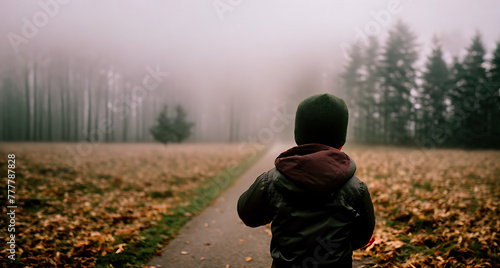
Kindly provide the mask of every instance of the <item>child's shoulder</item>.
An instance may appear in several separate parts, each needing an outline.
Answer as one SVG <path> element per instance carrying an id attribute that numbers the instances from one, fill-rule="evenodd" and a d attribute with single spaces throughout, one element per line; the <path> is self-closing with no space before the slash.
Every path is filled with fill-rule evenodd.
<path id="1" fill-rule="evenodd" d="M 356 176 L 354 175 L 342 186 L 339 188 L 339 192 L 344 195 L 347 195 L 355 198 L 358 197 L 362 197 L 367 189 L 367 185 Z"/>

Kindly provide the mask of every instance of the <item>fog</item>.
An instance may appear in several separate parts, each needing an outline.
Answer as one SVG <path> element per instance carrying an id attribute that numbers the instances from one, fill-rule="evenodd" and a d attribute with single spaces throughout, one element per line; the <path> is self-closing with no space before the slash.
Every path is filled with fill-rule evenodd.
<path id="1" fill-rule="evenodd" d="M 407 24 L 418 38 L 419 64 L 423 62 L 431 50 L 431 42 L 434 35 L 442 41 L 445 59 L 450 63 L 452 56 L 463 57 L 465 50 L 474 34 L 479 31 L 487 51 L 492 51 L 500 37 L 500 2 L 492 1 L 285 1 L 255 1 L 233 0 L 200 1 L 160 0 L 143 1 L 121 0 L 97 1 L 67 0 L 63 1 L 47 0 L 35 1 L 1 0 L 0 5 L 0 78 L 12 77 L 13 81 L 23 81 L 22 71 L 37 62 L 56 62 L 56 58 L 75 59 L 72 69 L 76 74 L 80 70 L 78 65 L 112 70 L 133 85 L 147 74 L 146 67 L 156 68 L 169 74 L 154 91 L 146 91 L 159 103 L 171 105 L 180 104 L 186 107 L 190 119 L 196 123 L 192 139 L 196 141 L 225 141 L 229 139 L 228 125 L 231 120 L 238 121 L 237 140 L 246 140 L 261 128 L 267 126 L 275 108 L 285 105 L 291 114 L 301 98 L 314 93 L 327 92 L 341 95 L 338 76 L 346 62 L 345 48 L 360 39 L 360 32 L 377 37 L 382 45 L 390 29 L 399 19 Z M 81 114 L 87 114 L 89 109 L 81 106 Z M 80 124 L 85 125 L 88 119 L 82 117 Z M 293 128 L 288 125 L 283 134 Z"/>

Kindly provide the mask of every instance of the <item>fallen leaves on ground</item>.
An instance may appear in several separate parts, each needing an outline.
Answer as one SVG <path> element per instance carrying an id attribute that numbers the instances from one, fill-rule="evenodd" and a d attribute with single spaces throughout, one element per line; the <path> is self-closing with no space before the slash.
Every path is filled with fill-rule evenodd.
<path id="1" fill-rule="evenodd" d="M 16 198 L 18 206 L 16 220 L 17 253 L 23 265 L 34 267 L 93 267 L 97 257 L 109 254 L 122 254 L 130 243 L 139 243 L 143 238 L 141 232 L 157 225 L 164 215 L 174 213 L 177 208 L 189 205 L 195 189 L 225 170 L 229 177 L 237 173 L 235 168 L 264 147 L 250 143 L 245 146 L 238 144 L 177 144 L 165 146 L 157 144 L 89 144 L 81 154 L 76 151 L 83 150 L 78 143 L 5 143 L 0 148 L 0 169 L 3 185 L 7 185 L 7 154 L 16 153 Z M 216 196 L 221 188 L 228 186 L 229 180 L 220 180 L 215 186 L 205 190 Z M 0 231 L 0 240 L 7 241 L 8 234 L 3 227 Z M 190 217 L 192 212 L 182 212 L 181 217 Z M 2 215 L 6 215 L 6 209 L 3 205 Z"/>
<path id="2" fill-rule="evenodd" d="M 355 256 L 369 256 L 374 258 L 380 267 L 500 267 L 500 170 L 500 151 L 486 150 L 465 150 L 447 149 L 421 150 L 409 148 L 354 146 L 345 150 L 354 160 L 358 167 L 356 175 L 367 184 L 370 190 L 377 218 L 374 242 L 367 251 L 356 251 Z"/>

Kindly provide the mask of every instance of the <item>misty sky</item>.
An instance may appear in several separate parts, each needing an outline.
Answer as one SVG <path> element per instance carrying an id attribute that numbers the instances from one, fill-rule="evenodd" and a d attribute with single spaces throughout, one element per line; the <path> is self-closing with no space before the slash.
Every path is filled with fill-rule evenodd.
<path id="1" fill-rule="evenodd" d="M 398 19 L 402 19 L 418 35 L 422 60 L 428 55 L 430 42 L 434 33 L 441 37 L 446 57 L 463 54 L 476 30 L 480 31 L 489 54 L 500 37 L 500 1 L 408 1 L 300 1 L 296 0 L 270 1 L 227 0 L 211 1 L 151 0 L 147 1 L 117 0 L 99 1 L 65 0 L 66 4 L 58 4 L 58 10 L 54 9 L 55 0 L 0 0 L 0 57 L 2 64 L 17 65 L 12 56 L 22 59 L 28 55 L 58 52 L 91 55 L 126 68 L 141 71 L 147 65 L 160 65 L 163 70 L 169 72 L 180 89 L 207 98 L 225 98 L 228 91 L 247 92 L 247 95 L 278 96 L 308 70 L 317 75 L 319 91 L 329 90 L 335 83 L 334 76 L 343 66 L 342 44 L 353 43 L 358 28 L 363 32 L 367 24 L 376 22 L 380 27 L 378 37 L 383 42 L 388 31 Z M 41 3 L 50 3 L 49 8 L 54 13 L 33 37 L 27 38 L 27 42 L 18 46 L 19 51 L 16 55 L 8 37 L 10 32 L 21 36 L 25 19 L 33 22 L 33 15 L 44 10 Z M 380 24 L 372 14 L 387 13 L 390 5 L 397 11 Z M 214 3 L 219 5 L 220 11 L 215 10 Z"/>

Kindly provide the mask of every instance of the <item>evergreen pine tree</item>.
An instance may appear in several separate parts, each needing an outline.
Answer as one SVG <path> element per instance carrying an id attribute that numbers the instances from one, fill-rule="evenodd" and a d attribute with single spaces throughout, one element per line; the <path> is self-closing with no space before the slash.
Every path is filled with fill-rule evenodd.
<path id="1" fill-rule="evenodd" d="M 460 146 L 462 140 L 466 140 L 467 133 L 462 126 L 464 122 L 465 114 L 465 110 L 463 106 L 462 91 L 462 87 L 465 83 L 465 69 L 464 69 L 461 61 L 460 61 L 457 56 L 453 57 L 453 61 L 450 74 L 452 86 L 448 92 L 450 103 L 450 111 L 447 117 L 447 123 L 446 123 L 449 136 L 450 136 L 449 145 L 454 146 L 452 147 Z"/>
<path id="2" fill-rule="evenodd" d="M 383 52 L 380 67 L 382 98 L 381 104 L 384 108 L 383 115 L 383 122 L 385 133 L 384 143 L 400 144 L 409 143 L 409 138 L 408 132 L 411 130 L 411 112 L 413 105 L 410 99 L 411 92 L 416 89 L 416 71 L 414 64 L 418 58 L 418 54 L 416 50 L 416 37 L 403 22 L 399 21 L 393 30 L 391 30 Z"/>
<path id="3" fill-rule="evenodd" d="M 445 115 L 446 109 L 445 102 L 446 92 L 450 86 L 450 76 L 448 68 L 443 58 L 441 46 L 435 38 L 434 43 L 434 47 L 431 54 L 428 58 L 422 78 L 423 82 L 418 99 L 419 111 L 416 124 L 416 128 L 419 142 L 424 143 L 431 143 L 435 145 L 441 145 L 446 141 L 445 120 Z"/>
<path id="4" fill-rule="evenodd" d="M 176 106 L 176 113 L 177 113 L 175 118 L 168 118 L 168 110 L 165 104 L 157 119 L 157 125 L 153 126 L 150 130 L 151 134 L 153 135 L 154 139 L 166 145 L 167 143 L 171 142 L 175 143 L 177 142 L 181 142 L 187 138 L 191 133 L 191 128 L 194 124 L 186 121 L 186 113 L 181 106 Z"/>
<path id="5" fill-rule="evenodd" d="M 490 96 L 491 106 L 490 104 L 491 112 L 489 125 L 491 128 L 488 134 L 490 142 L 488 143 L 494 148 L 500 148 L 500 40 L 496 45 L 491 62 L 491 67 L 488 73 L 488 80 L 487 89 Z"/>
<path id="6" fill-rule="evenodd" d="M 462 123 L 459 130 L 458 142 L 463 146 L 470 147 L 487 147 L 488 141 L 486 135 L 488 127 L 488 123 L 485 119 L 485 107 L 487 96 L 486 69 L 483 67 L 484 61 L 485 50 L 479 34 L 475 35 L 471 44 L 467 49 L 467 53 L 462 63 L 463 69 L 463 83 L 459 83 L 456 88 L 458 95 L 455 101 L 456 108 L 460 109 Z"/>
<path id="7" fill-rule="evenodd" d="M 363 85 L 363 82 L 361 78 L 361 70 L 363 63 L 363 59 L 362 50 L 358 45 L 353 45 L 349 52 L 349 60 L 345 68 L 345 70 L 340 76 L 342 80 L 343 88 L 345 91 L 347 97 L 346 99 L 346 103 L 351 111 L 349 114 L 350 116 L 349 120 L 350 122 L 349 126 L 352 130 L 355 141 L 360 141 L 360 137 L 362 134 L 361 126 L 359 109 L 360 109 L 358 100 L 359 100 Z"/>
<path id="8" fill-rule="evenodd" d="M 172 128 L 174 131 L 176 135 L 178 143 L 183 141 L 191 135 L 191 129 L 194 125 L 193 123 L 189 122 L 187 122 L 187 115 L 182 106 L 178 105 L 176 108 L 176 116 L 174 120 L 173 118 L 172 124 Z"/>
<path id="9" fill-rule="evenodd" d="M 379 62 L 379 45 L 378 40 L 374 37 L 370 37 L 369 42 L 364 54 L 364 59 L 363 72 L 365 77 L 363 87 L 363 99 L 362 104 L 364 112 L 364 141 L 370 143 L 381 143 L 381 132 L 380 125 L 381 111 L 380 98 L 381 94 L 379 84 L 379 76 L 378 72 Z"/>

